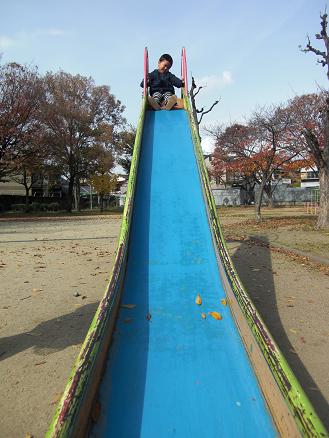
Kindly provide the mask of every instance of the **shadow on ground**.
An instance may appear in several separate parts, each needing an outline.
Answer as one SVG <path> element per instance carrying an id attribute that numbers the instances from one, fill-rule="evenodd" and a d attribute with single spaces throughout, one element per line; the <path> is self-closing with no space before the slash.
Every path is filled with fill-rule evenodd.
<path id="1" fill-rule="evenodd" d="M 7 337 L 0 338 L 0 360 L 6 359 L 32 347 L 35 354 L 40 355 L 65 349 L 66 347 L 82 343 L 85 337 L 87 329 L 98 307 L 98 303 L 91 303 L 83 306 L 68 314 L 43 322 L 36 326 L 33 330 Z"/>
<path id="2" fill-rule="evenodd" d="M 271 254 L 268 248 L 260 247 L 258 244 L 260 239 L 266 244 L 270 243 L 266 235 L 258 236 L 256 240 L 251 236 L 248 241 L 240 242 L 232 258 L 234 264 L 241 280 L 265 323 L 303 388 L 318 415 L 327 429 L 329 429 L 329 405 L 309 373 L 308 372 L 299 356 L 295 353 L 284 328 L 281 321 L 277 305 L 276 293 L 273 279 Z"/>

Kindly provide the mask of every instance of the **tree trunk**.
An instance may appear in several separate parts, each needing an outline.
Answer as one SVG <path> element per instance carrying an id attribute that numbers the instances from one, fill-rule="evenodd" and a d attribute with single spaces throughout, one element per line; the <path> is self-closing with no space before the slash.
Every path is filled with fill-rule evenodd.
<path id="1" fill-rule="evenodd" d="M 319 213 L 317 223 L 317 228 L 325 229 L 329 228 L 329 100 L 327 97 L 326 102 L 326 109 L 324 119 L 324 147 L 322 151 L 322 155 L 319 168 L 319 182 L 320 200 Z"/>
<path id="2" fill-rule="evenodd" d="M 29 194 L 30 190 L 29 187 L 25 186 L 25 211 L 28 212 L 29 200 Z"/>
<path id="3" fill-rule="evenodd" d="M 79 212 L 80 210 L 80 181 L 77 181 L 75 185 L 74 196 L 75 206 L 75 210 Z"/>
<path id="4" fill-rule="evenodd" d="M 270 208 L 274 208 L 274 202 L 273 197 L 271 192 L 270 195 L 268 198 L 268 207 Z"/>
<path id="5" fill-rule="evenodd" d="M 29 196 L 30 188 L 27 183 L 27 174 L 25 170 L 24 169 L 23 178 L 23 185 L 25 189 L 25 211 L 28 212 L 29 200 Z"/>
<path id="6" fill-rule="evenodd" d="M 104 205 L 103 201 L 104 201 L 103 195 L 100 195 L 100 210 L 102 213 L 104 209 L 103 205 Z"/>
<path id="7" fill-rule="evenodd" d="M 199 130 L 199 125 L 198 121 L 197 110 L 195 100 L 195 98 L 193 94 L 193 91 L 191 91 L 190 94 L 192 110 L 193 117 L 195 121 L 195 125 L 197 130 L 198 138 L 199 136 L 199 140 L 201 143 L 201 138 Z"/>
<path id="8" fill-rule="evenodd" d="M 273 208 L 274 206 L 273 192 L 270 187 L 266 192 L 268 199 L 268 207 Z"/>
<path id="9" fill-rule="evenodd" d="M 69 181 L 69 185 L 68 189 L 67 200 L 66 211 L 68 212 L 72 212 L 73 193 L 74 183 L 74 177 L 71 177 Z"/>
<path id="10" fill-rule="evenodd" d="M 256 222 L 262 222 L 261 209 L 262 200 L 266 182 L 266 178 L 267 177 L 263 176 L 259 189 L 256 195 L 255 206 Z"/>
<path id="11" fill-rule="evenodd" d="M 317 228 L 324 229 L 329 228 L 329 163 L 328 161 L 327 166 L 323 166 L 319 171 L 320 195 L 320 206 L 318 218 L 317 223 Z"/>

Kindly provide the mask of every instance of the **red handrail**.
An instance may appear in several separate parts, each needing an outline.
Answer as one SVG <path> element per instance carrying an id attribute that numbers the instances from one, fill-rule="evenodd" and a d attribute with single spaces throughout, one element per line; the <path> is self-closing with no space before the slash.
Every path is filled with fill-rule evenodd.
<path id="1" fill-rule="evenodd" d="M 145 97 L 147 94 L 147 84 L 149 68 L 148 57 L 148 51 L 147 47 L 145 47 L 144 52 L 144 87 L 143 92 Z"/>
<path id="2" fill-rule="evenodd" d="M 187 97 L 188 95 L 188 88 L 187 71 L 186 54 L 186 50 L 184 46 L 182 49 L 181 69 L 182 80 L 184 80 L 184 92 Z"/>

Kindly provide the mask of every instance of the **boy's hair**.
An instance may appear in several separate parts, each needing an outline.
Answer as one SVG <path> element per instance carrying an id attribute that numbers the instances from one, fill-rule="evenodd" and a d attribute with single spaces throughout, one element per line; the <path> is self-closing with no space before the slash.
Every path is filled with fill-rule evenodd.
<path id="1" fill-rule="evenodd" d="M 166 60 L 167 61 L 170 63 L 170 68 L 173 64 L 173 60 L 172 57 L 168 54 L 164 54 L 159 58 L 159 62 Z"/>

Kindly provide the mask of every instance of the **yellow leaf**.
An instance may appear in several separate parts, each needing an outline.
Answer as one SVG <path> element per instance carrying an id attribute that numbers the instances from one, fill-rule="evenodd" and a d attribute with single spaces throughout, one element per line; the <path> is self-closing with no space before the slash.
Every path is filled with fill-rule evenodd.
<path id="1" fill-rule="evenodd" d="M 202 300 L 200 294 L 198 294 L 195 300 L 195 303 L 199 305 L 203 304 L 202 303 Z"/>
<path id="2" fill-rule="evenodd" d="M 207 313 L 213 317 L 213 318 L 217 320 L 221 320 L 222 318 L 221 314 L 218 312 L 209 312 Z"/>
<path id="3" fill-rule="evenodd" d="M 221 300 L 221 304 L 224 306 L 228 305 L 227 304 L 227 300 L 224 298 L 222 299 Z"/>
<path id="4" fill-rule="evenodd" d="M 203 319 L 206 319 L 206 313 L 202 313 L 201 316 Z"/>

